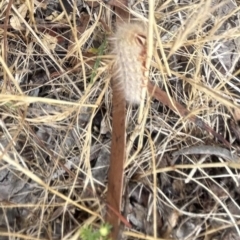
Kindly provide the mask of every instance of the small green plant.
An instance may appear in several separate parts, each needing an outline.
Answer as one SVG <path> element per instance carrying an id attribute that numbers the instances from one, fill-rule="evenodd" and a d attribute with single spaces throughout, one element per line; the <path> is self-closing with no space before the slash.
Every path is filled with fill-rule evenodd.
<path id="1" fill-rule="evenodd" d="M 92 49 L 92 52 L 97 53 L 98 56 L 95 63 L 94 64 L 93 71 L 91 75 L 91 79 L 90 82 L 93 83 L 93 80 L 97 73 L 97 70 L 100 64 L 101 58 L 102 55 L 105 49 L 107 44 L 106 37 L 105 37 L 103 42 L 98 49 Z"/>
<path id="2" fill-rule="evenodd" d="M 80 236 L 82 240 L 110 240 L 110 239 L 106 237 L 109 235 L 111 227 L 109 224 L 105 223 L 106 224 L 102 224 L 98 230 L 95 230 L 91 227 L 93 226 L 88 226 L 81 228 L 80 232 Z"/>

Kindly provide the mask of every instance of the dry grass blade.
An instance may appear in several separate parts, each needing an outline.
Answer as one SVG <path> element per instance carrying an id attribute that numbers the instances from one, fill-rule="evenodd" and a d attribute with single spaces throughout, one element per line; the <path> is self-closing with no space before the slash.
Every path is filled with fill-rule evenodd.
<path id="1" fill-rule="evenodd" d="M 4 23 L 4 34 L 3 38 L 4 42 L 4 62 L 7 62 L 7 52 L 6 52 L 8 48 L 7 38 L 8 26 L 8 19 L 11 7 L 13 1 L 11 0 L 8 3 L 7 9 L 6 12 L 6 17 Z"/>
<path id="2" fill-rule="evenodd" d="M 19 93 L 22 94 L 22 91 L 20 87 L 19 86 L 19 85 L 15 79 L 12 75 L 10 71 L 9 70 L 9 69 L 6 64 L 6 63 L 0 55 L 0 62 L 2 65 L 5 73 L 7 73 L 7 74 L 10 79 L 14 84 Z M 3 86 L 2 91 L 5 91 L 5 89 Z"/>

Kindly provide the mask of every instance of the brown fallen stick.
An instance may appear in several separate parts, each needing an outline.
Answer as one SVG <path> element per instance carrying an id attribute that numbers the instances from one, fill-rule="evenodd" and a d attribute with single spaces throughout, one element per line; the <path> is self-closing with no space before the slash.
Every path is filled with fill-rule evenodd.
<path id="1" fill-rule="evenodd" d="M 220 141 L 227 147 L 230 148 L 231 146 L 229 142 L 222 136 L 218 133 L 214 131 L 211 127 L 195 115 L 191 115 L 190 111 L 189 111 L 183 106 L 179 103 L 172 99 L 171 101 L 170 99 L 166 92 L 165 92 L 158 87 L 153 85 L 150 81 L 148 84 L 148 88 L 149 94 L 156 98 L 159 101 L 170 108 L 172 110 L 175 112 L 177 112 L 181 117 L 185 117 L 192 122 L 202 129 L 210 133 Z"/>
<path id="2" fill-rule="evenodd" d="M 107 209 L 106 220 L 112 227 L 110 235 L 111 239 L 118 239 L 119 230 L 120 226 L 120 220 L 119 216 L 114 213 L 117 212 L 121 212 L 122 195 L 123 183 L 123 178 L 124 166 L 126 155 L 126 150 L 125 152 L 126 147 L 125 124 L 125 101 L 119 101 L 118 94 L 116 94 L 116 91 L 113 91 L 113 113 L 112 130 L 113 128 L 112 137 L 110 162 L 110 164 L 108 175 L 108 180 L 107 203 Z"/>
<path id="3" fill-rule="evenodd" d="M 105 220 L 112 226 L 110 235 L 110 239 L 117 240 L 120 236 L 120 218 L 117 213 L 121 213 L 122 197 L 123 186 L 124 170 L 124 166 L 126 159 L 126 130 L 125 126 L 126 116 L 126 100 L 122 92 L 119 92 L 117 88 L 113 86 L 113 95 L 112 99 L 113 105 L 112 118 L 113 116 L 112 125 L 112 141 L 111 148 L 110 165 L 108 175 L 108 180 L 107 203 L 107 212 Z M 115 11 L 117 18 L 117 24 L 122 22 L 123 20 L 127 21 L 129 18 L 129 13 L 120 7 L 116 6 Z M 127 1 L 125 0 L 119 1 L 122 6 L 127 6 Z M 117 3 L 118 1 L 112 0 L 111 4 Z M 112 82 L 116 81 L 115 76 L 113 76 Z"/>

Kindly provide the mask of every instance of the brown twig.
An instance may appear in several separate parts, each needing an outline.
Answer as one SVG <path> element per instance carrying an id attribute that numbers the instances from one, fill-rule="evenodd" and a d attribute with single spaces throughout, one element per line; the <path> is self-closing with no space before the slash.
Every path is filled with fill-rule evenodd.
<path id="1" fill-rule="evenodd" d="M 111 149 L 110 166 L 108 176 L 108 182 L 107 203 L 117 212 L 121 212 L 122 195 L 123 183 L 123 178 L 124 166 L 126 154 L 125 147 L 126 149 L 125 124 L 125 99 L 123 98 L 119 101 L 119 96 L 116 91 L 113 90 L 113 122 L 112 126 L 113 130 L 112 135 L 112 142 Z M 118 239 L 119 230 L 120 224 L 120 220 L 118 216 L 113 213 L 112 209 L 108 205 L 108 210 L 106 220 L 112 227 L 111 238 L 114 239 Z"/>
<path id="2" fill-rule="evenodd" d="M 183 106 L 179 103 L 172 99 L 172 101 L 169 97 L 166 92 L 165 92 L 158 87 L 153 85 L 150 81 L 148 84 L 148 88 L 149 94 L 153 96 L 162 103 L 167 106 L 172 110 L 175 112 L 177 112 L 180 116 L 185 117 L 189 120 L 194 123 L 199 127 L 204 130 L 210 133 L 220 141 L 227 147 L 229 148 L 231 147 L 230 143 L 219 134 L 213 130 L 210 126 L 205 123 L 201 119 L 194 115 L 191 115 L 190 111 L 189 111 Z"/>
<path id="3" fill-rule="evenodd" d="M 126 101 L 123 95 L 119 95 L 118 91 L 113 88 L 113 109 L 112 142 L 111 149 L 110 166 L 108 176 L 108 188 L 107 197 L 108 209 L 106 217 L 106 221 L 113 227 L 110 234 L 111 239 L 117 240 L 119 238 L 120 226 L 120 219 L 118 215 L 114 214 L 114 212 L 121 212 L 122 196 L 123 187 L 124 167 L 126 156 L 126 146 L 125 121 L 126 111 L 125 109 L 126 105 Z M 123 9 L 115 6 L 115 11 L 117 18 L 117 23 L 118 23 L 129 18 L 129 13 Z M 121 3 L 123 7 L 127 4 L 126 0 L 122 0 Z M 116 5 L 118 1 L 117 1 L 112 0 L 111 2 L 114 6 L 114 2 Z M 110 209 L 109 204 L 111 207 Z"/>

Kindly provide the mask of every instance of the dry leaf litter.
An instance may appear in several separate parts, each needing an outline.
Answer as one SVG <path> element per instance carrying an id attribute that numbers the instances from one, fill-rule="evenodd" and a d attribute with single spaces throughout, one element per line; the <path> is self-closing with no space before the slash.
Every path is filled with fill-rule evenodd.
<path id="1" fill-rule="evenodd" d="M 0 2 L 0 36 L 1 42 L 0 87 L 0 150 L 1 154 L 0 171 L 0 239 L 73 239 L 74 234 L 83 226 L 90 224 L 98 229 L 104 217 L 105 199 L 111 139 L 111 113 L 112 109 L 110 77 L 111 67 L 113 57 L 108 54 L 107 38 L 115 17 L 108 3 L 95 3 L 80 1 L 33 1 L 29 4 L 18 0 Z M 157 228 L 157 237 L 162 239 L 233 240 L 240 239 L 239 156 L 240 131 L 239 126 L 239 55 L 239 1 L 192 1 L 188 0 L 170 1 L 155 0 L 155 19 L 157 26 L 157 34 L 161 40 L 161 46 L 155 32 L 154 54 L 149 80 L 157 84 L 173 98 L 207 123 L 231 143 L 231 149 L 227 149 L 209 133 L 203 131 L 156 100 L 152 99 L 145 129 L 142 150 L 132 159 L 131 155 L 138 146 L 138 138 L 133 144 L 125 170 L 124 216 L 132 225 L 131 229 L 125 228 L 122 239 L 153 239 L 153 227 Z M 128 3 L 134 17 L 143 21 L 148 18 L 148 0 Z M 129 137 L 136 127 L 138 108 L 130 107 L 127 113 L 127 133 Z M 202 88 L 168 73 L 167 68 L 191 79 Z M 162 47 L 167 58 L 168 67 L 163 65 Z M 157 185 L 153 185 L 153 174 L 157 174 Z M 101 53 L 101 47 L 106 40 L 106 46 Z M 157 199 L 153 198 L 153 191 L 157 191 Z M 206 151 L 201 151 L 200 146 L 204 146 Z M 157 212 L 153 212 L 155 203 Z M 228 156 L 235 156 L 234 161 Z M 219 151 L 227 153 L 218 155 Z M 12 3 L 10 11 L 7 7 Z M 191 151 L 194 146 L 196 151 Z"/>

